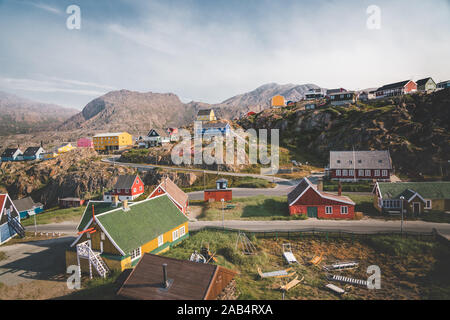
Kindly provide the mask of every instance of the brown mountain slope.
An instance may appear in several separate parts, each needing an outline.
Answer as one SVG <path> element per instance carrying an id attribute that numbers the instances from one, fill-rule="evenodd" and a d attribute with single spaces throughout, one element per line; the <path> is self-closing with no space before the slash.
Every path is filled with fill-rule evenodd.
<path id="1" fill-rule="evenodd" d="M 42 103 L 22 98 L 12 94 L 5 93 L 0 91 L 0 136 L 33 132 L 55 129 L 64 121 L 78 112 L 78 110 L 69 108 L 65 108 L 57 105 Z"/>

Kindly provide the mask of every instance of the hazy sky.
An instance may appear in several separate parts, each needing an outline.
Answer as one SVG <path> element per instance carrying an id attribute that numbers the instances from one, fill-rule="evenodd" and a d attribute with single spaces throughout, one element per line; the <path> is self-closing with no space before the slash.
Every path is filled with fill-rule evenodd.
<path id="1" fill-rule="evenodd" d="M 215 103 L 270 82 L 303 84 L 313 83 L 323 87 L 341 87 L 356 89 L 380 86 L 385 83 L 431 76 L 437 81 L 450 79 L 450 0 L 422 1 L 336 1 L 192 0 L 133 1 L 95 0 L 0 0 L 0 90 L 45 102 L 51 102 L 80 109 L 93 98 L 115 89 L 175 93 L 184 101 L 192 100 Z M 69 30 L 66 26 L 66 7 L 75 3 L 81 8 L 81 30 Z M 377 5 L 381 11 L 381 28 L 377 30 L 367 29 L 366 22 L 369 16 L 366 11 L 369 5 Z"/>

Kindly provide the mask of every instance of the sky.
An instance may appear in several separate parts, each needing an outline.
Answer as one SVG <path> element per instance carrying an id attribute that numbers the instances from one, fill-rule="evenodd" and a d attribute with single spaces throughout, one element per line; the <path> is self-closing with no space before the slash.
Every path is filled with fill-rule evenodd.
<path id="1" fill-rule="evenodd" d="M 218 103 L 232 96 L 252 90 L 266 83 L 293 84 L 313 83 L 326 88 L 342 87 L 353 90 L 380 86 L 387 83 L 432 76 L 435 81 L 450 80 L 450 0 L 405 1 L 287 0 L 177 0 L 148 1 L 124 0 L 0 0 L 0 90 L 35 100 L 81 109 L 91 100 L 110 91 L 122 89 L 144 92 L 171 92 L 177 94 L 183 102 L 194 101 Z M 66 22 L 73 12 L 66 13 L 67 8 L 74 4 L 80 8 L 80 29 L 67 29 Z M 371 9 L 374 4 L 379 10 L 379 14 Z"/>

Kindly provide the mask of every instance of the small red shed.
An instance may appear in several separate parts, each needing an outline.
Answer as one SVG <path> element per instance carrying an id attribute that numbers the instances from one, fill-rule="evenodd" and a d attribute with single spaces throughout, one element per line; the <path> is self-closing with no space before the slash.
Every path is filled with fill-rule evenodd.
<path id="1" fill-rule="evenodd" d="M 79 207 L 83 205 L 85 201 L 85 200 L 78 198 L 73 197 L 70 197 L 66 198 L 58 199 L 58 203 L 61 208 Z"/>
<path id="2" fill-rule="evenodd" d="M 225 179 L 220 179 L 216 181 L 216 189 L 208 189 L 204 191 L 204 201 L 208 201 L 212 202 L 216 201 L 220 201 L 224 198 L 224 201 L 231 201 L 232 199 L 232 190 L 227 188 L 228 186 L 228 181 Z"/>
<path id="3" fill-rule="evenodd" d="M 312 218 L 335 219 L 354 219 L 354 209 L 355 203 L 349 198 L 345 196 L 331 194 L 320 191 L 305 177 L 301 181 L 288 195 L 289 215 L 304 214 Z"/>

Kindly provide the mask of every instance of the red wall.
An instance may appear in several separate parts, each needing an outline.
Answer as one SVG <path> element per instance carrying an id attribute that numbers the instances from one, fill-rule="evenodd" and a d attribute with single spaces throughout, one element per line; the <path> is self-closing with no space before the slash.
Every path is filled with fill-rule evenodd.
<path id="1" fill-rule="evenodd" d="M 162 188 L 158 187 L 148 196 L 147 200 L 148 199 L 153 198 L 153 197 L 161 195 L 166 194 L 166 193 Z M 178 208 L 183 214 L 187 214 L 187 212 L 188 202 L 184 204 L 184 207 L 180 207 L 176 202 L 172 201 Z"/>
<path id="2" fill-rule="evenodd" d="M 142 181 L 139 177 L 137 177 L 134 182 L 133 185 L 129 191 L 130 192 L 127 192 L 123 189 L 116 189 L 112 190 L 112 194 L 114 195 L 127 196 L 131 196 L 138 195 L 144 193 L 144 185 Z M 136 192 L 133 191 L 134 188 L 136 188 Z M 138 189 L 142 186 L 142 190 Z"/>
<path id="3" fill-rule="evenodd" d="M 232 199 L 232 190 L 205 190 L 204 193 L 204 201 L 209 201 L 209 199 L 213 199 L 216 201 L 221 201 L 221 199 L 224 199 L 226 201 L 231 201 Z"/>
<path id="4" fill-rule="evenodd" d="M 313 190 L 309 189 L 301 198 L 296 201 L 293 205 L 289 206 L 289 211 L 290 215 L 299 214 L 303 214 L 307 215 L 307 207 L 317 207 L 317 214 L 318 218 L 330 219 L 353 219 L 354 215 L 354 205 L 338 202 L 340 201 L 323 198 Z M 348 214 L 341 214 L 340 212 L 342 206 L 348 206 Z M 327 206 L 333 206 L 332 214 L 325 214 L 326 209 L 324 208 Z"/>
<path id="5" fill-rule="evenodd" d="M 417 90 L 417 84 L 415 82 L 411 81 L 410 82 L 406 84 L 404 91 L 407 92 L 411 92 L 413 90 Z"/>

